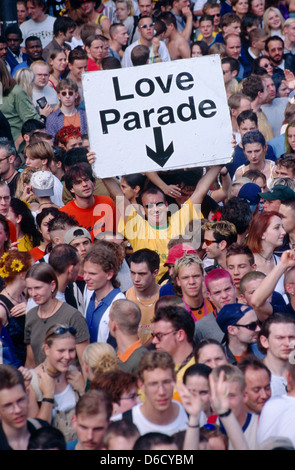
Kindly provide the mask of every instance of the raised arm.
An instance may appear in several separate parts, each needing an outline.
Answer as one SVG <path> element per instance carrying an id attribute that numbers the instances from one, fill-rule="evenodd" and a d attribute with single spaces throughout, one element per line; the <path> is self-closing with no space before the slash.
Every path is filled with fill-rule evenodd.
<path id="1" fill-rule="evenodd" d="M 206 174 L 202 176 L 197 185 L 193 193 L 190 198 L 191 202 L 194 204 L 200 204 L 202 203 L 205 196 L 214 182 L 218 175 L 222 167 L 222 165 L 211 166 L 207 171 Z"/>
<path id="2" fill-rule="evenodd" d="M 279 262 L 272 270 L 262 281 L 257 290 L 253 293 L 251 301 L 253 309 L 259 308 L 263 305 L 272 294 L 275 289 L 277 283 L 281 276 L 289 269 L 295 266 L 295 252 L 292 250 L 288 250 L 283 252 Z"/>
<path id="3" fill-rule="evenodd" d="M 209 376 L 209 380 L 211 399 L 211 403 L 214 410 L 218 415 L 221 422 L 226 431 L 228 437 L 234 450 L 249 450 L 248 446 L 241 427 L 234 414 L 230 409 L 228 395 L 227 384 L 224 378 L 224 371 L 221 371 L 217 381 L 215 379 L 212 375 L 212 372 Z"/>
<path id="4" fill-rule="evenodd" d="M 189 417 L 188 426 L 187 431 L 186 429 L 182 450 L 199 450 L 200 421 L 201 407 L 202 407 L 201 402 L 199 396 L 193 395 L 189 392 L 183 383 L 177 384 L 177 389 L 183 405 Z"/>
<path id="5" fill-rule="evenodd" d="M 131 209 L 134 208 L 127 198 L 126 198 L 119 185 L 117 181 L 113 178 L 101 178 L 105 186 L 114 200 L 117 208 L 121 216 L 124 220 L 124 222 L 127 222 L 129 214 Z M 88 152 L 87 156 L 88 164 L 93 165 L 96 158 L 95 152 Z"/>

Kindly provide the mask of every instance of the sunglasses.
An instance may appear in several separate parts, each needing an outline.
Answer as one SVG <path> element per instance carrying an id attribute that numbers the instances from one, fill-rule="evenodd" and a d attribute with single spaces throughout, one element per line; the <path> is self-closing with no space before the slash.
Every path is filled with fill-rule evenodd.
<path id="1" fill-rule="evenodd" d="M 252 322 L 246 325 L 236 324 L 235 325 L 235 326 L 247 328 L 248 330 L 255 331 L 255 330 L 259 324 L 259 322 L 257 321 L 253 322 Z"/>
<path id="2" fill-rule="evenodd" d="M 204 243 L 208 246 L 209 246 L 214 243 L 218 243 L 218 242 L 214 240 L 210 240 L 204 239 Z"/>
<path id="3" fill-rule="evenodd" d="M 67 96 L 72 96 L 74 95 L 74 91 L 70 90 L 64 90 L 66 91 L 62 91 L 60 92 L 61 96 L 65 97 L 65 96 L 69 95 Z"/>
<path id="4" fill-rule="evenodd" d="M 55 335 L 62 335 L 68 332 L 74 336 L 76 335 L 76 329 L 73 327 L 57 327 L 53 332 L 52 334 Z"/>
<path id="5" fill-rule="evenodd" d="M 149 23 L 151 24 L 146 24 L 139 26 L 139 28 L 144 29 L 148 28 L 149 26 L 151 28 L 152 27 L 156 24 L 154 23 Z"/>

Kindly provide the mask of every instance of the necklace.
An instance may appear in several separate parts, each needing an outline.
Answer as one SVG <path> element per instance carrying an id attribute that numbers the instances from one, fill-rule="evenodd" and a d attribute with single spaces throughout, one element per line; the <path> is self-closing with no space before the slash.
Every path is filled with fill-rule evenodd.
<path id="1" fill-rule="evenodd" d="M 10 179 L 11 181 L 17 172 L 15 169 L 12 174 L 7 178 L 2 178 L 2 180 L 6 182 L 10 182 Z"/>
<path id="2" fill-rule="evenodd" d="M 270 264 L 273 260 L 273 256 L 272 254 L 270 259 L 269 259 L 264 256 L 260 253 L 256 253 L 263 258 L 266 262 Z"/>
<path id="3" fill-rule="evenodd" d="M 59 377 L 61 373 L 62 372 L 58 372 L 60 371 L 50 369 L 45 363 L 44 365 L 44 369 L 48 374 L 51 377 L 58 380 L 56 381 L 58 382 L 60 381 Z"/>
<path id="4" fill-rule="evenodd" d="M 154 305 L 156 301 L 158 296 L 158 292 L 157 292 L 153 299 L 152 303 L 148 304 L 146 304 L 143 302 L 142 301 L 138 296 L 139 295 L 135 294 L 136 298 L 140 304 L 146 307 L 150 307 Z"/>
<path id="5" fill-rule="evenodd" d="M 23 299 L 23 294 L 20 295 L 19 299 L 15 299 L 14 297 L 10 295 L 7 289 L 4 289 L 10 299 L 17 303 L 21 303 Z"/>

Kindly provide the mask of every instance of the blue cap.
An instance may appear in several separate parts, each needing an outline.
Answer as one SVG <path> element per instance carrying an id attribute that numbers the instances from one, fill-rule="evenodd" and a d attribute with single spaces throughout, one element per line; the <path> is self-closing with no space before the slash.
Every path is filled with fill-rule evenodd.
<path id="1" fill-rule="evenodd" d="M 248 306 L 244 304 L 236 303 L 231 303 L 233 304 L 228 304 L 223 307 L 218 314 L 216 320 L 221 330 L 225 333 L 227 333 L 227 328 L 231 325 L 235 325 L 249 310 L 253 310 L 252 307 Z"/>
<path id="2" fill-rule="evenodd" d="M 251 182 L 243 185 L 240 190 L 237 197 L 247 200 L 247 202 L 251 205 L 257 205 L 260 201 L 261 195 L 260 197 L 261 190 L 260 186 L 256 185 L 258 184 L 252 183 Z"/>

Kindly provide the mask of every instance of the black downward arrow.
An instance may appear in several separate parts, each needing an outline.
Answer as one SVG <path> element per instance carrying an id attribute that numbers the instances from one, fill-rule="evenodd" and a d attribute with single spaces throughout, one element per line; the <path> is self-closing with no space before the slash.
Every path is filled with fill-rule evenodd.
<path id="1" fill-rule="evenodd" d="M 146 145 L 146 149 L 148 157 L 150 158 L 162 167 L 163 167 L 174 152 L 174 148 L 173 141 L 170 143 L 166 150 L 164 149 L 164 145 L 162 133 L 162 128 L 160 127 L 155 127 L 153 129 L 155 144 L 155 151 Z"/>

